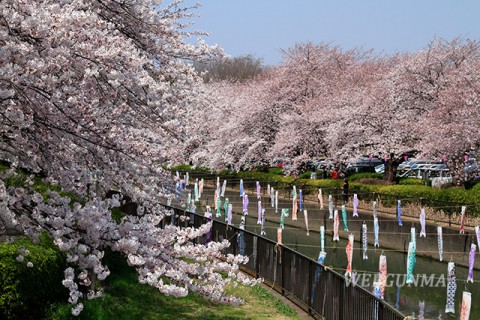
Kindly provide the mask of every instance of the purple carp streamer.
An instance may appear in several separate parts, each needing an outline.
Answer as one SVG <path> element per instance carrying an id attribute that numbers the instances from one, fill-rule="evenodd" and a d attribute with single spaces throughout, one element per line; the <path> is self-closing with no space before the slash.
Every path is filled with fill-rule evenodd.
<path id="1" fill-rule="evenodd" d="M 367 260 L 368 259 L 368 255 L 367 251 L 368 249 L 367 232 L 367 227 L 366 223 L 363 223 L 362 226 L 362 240 L 363 256 L 363 260 Z"/>
<path id="2" fill-rule="evenodd" d="M 397 200 L 397 214 L 398 224 L 399 226 L 403 226 L 402 217 L 401 219 L 402 213 L 401 204 L 401 200 Z"/>
<path id="3" fill-rule="evenodd" d="M 475 259 L 476 249 L 476 245 L 472 243 L 469 255 L 469 269 L 467 278 L 467 282 L 472 282 L 473 284 L 473 272 Z"/>
<path id="4" fill-rule="evenodd" d="M 320 246 L 321 252 L 325 251 L 325 228 L 324 226 L 320 226 Z"/>
<path id="5" fill-rule="evenodd" d="M 245 192 L 243 195 L 242 203 L 243 207 L 243 213 L 244 215 L 248 215 L 248 207 L 249 201 L 248 196 Z"/>

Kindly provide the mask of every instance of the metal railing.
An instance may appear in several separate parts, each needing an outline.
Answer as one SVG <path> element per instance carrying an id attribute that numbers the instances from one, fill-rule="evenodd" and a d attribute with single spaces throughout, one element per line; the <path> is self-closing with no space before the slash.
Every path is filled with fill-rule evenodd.
<path id="1" fill-rule="evenodd" d="M 406 317 L 383 300 L 376 298 L 373 294 L 361 287 L 351 284 L 347 285 L 345 278 L 340 274 L 293 250 L 254 233 L 231 226 L 219 221 L 213 220 L 210 241 L 230 240 L 231 244 L 223 253 L 240 254 L 250 257 L 249 262 L 243 266 L 244 271 L 256 277 L 261 277 L 277 291 L 284 295 L 306 311 L 313 317 L 323 319 L 342 320 L 346 319 L 357 320 L 400 320 Z M 185 227 L 198 227 L 208 221 L 205 217 L 176 208 L 171 208 L 175 213 L 171 216 L 165 217 L 163 222 Z M 194 241 L 204 244 L 207 242 L 207 237 L 203 236 Z"/>

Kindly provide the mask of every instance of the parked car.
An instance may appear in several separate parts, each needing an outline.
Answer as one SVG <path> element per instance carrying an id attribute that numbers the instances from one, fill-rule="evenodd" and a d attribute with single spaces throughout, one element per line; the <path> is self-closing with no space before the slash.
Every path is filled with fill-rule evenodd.
<path id="1" fill-rule="evenodd" d="M 384 164 L 380 164 L 380 165 L 375 166 L 375 172 L 379 174 L 383 174 L 385 171 L 385 166 Z"/>
<path id="2" fill-rule="evenodd" d="M 285 160 L 281 159 L 275 159 L 273 162 L 273 166 L 279 168 L 283 168 L 285 165 Z"/>
<path id="3" fill-rule="evenodd" d="M 347 166 L 347 170 L 346 168 L 347 173 L 373 172 L 372 173 L 376 172 L 375 167 L 381 165 L 383 165 L 383 160 L 382 160 L 378 158 L 374 157 L 370 159 L 369 157 L 365 157 L 351 161 Z"/>
<path id="4" fill-rule="evenodd" d="M 316 163 L 316 170 L 328 170 L 326 171 L 333 169 L 334 165 L 332 161 L 328 160 L 321 160 L 317 162 Z"/>

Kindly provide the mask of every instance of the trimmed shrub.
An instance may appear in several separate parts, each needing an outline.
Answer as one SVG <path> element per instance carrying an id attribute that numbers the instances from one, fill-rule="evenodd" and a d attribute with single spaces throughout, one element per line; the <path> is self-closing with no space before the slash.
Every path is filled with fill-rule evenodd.
<path id="1" fill-rule="evenodd" d="M 303 184 L 313 186 L 317 188 L 341 188 L 343 185 L 343 180 L 339 179 L 317 179 L 313 180 L 309 179 L 299 179 L 294 183 L 297 184 Z"/>
<path id="2" fill-rule="evenodd" d="M 362 179 L 357 180 L 357 182 L 364 184 L 381 185 L 391 185 L 395 184 L 390 181 L 374 178 L 364 178 Z"/>
<path id="3" fill-rule="evenodd" d="M 283 169 L 281 168 L 275 167 L 273 167 L 268 169 L 268 173 L 274 175 L 278 175 L 283 176 Z"/>
<path id="4" fill-rule="evenodd" d="M 373 173 L 353 173 L 355 174 L 348 175 L 347 178 L 349 182 L 353 181 L 357 181 L 357 180 L 369 178 L 376 179 L 381 179 L 383 178 L 383 174 Z"/>
<path id="5" fill-rule="evenodd" d="M 431 186 L 431 182 L 430 180 L 426 180 L 415 178 L 401 178 L 398 180 L 398 184 L 401 185 L 424 185 Z"/>
<path id="6" fill-rule="evenodd" d="M 178 164 L 180 165 L 173 166 L 170 170 L 174 171 L 172 172 L 179 171 L 190 171 L 192 170 L 192 166 L 185 164 Z"/>
<path id="7" fill-rule="evenodd" d="M 304 172 L 299 175 L 299 179 L 310 179 L 312 171 L 306 171 Z"/>
<path id="8" fill-rule="evenodd" d="M 34 244 L 28 239 L 22 238 L 12 243 L 0 243 L 0 319 L 37 319 L 42 318 L 47 307 L 51 304 L 55 302 L 68 299 L 68 291 L 62 284 L 65 261 L 61 254 L 48 237 L 45 234 L 41 236 L 40 244 Z M 29 250 L 29 254 L 24 256 L 23 262 L 16 261 L 21 249 Z M 28 262 L 32 262 L 33 266 L 27 267 Z"/>

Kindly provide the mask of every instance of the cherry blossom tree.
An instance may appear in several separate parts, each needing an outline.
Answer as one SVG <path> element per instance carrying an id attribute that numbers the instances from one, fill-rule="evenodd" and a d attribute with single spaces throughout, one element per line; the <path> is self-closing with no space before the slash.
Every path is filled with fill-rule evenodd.
<path id="1" fill-rule="evenodd" d="M 358 98 L 363 96 L 362 90 L 370 83 L 368 69 L 361 67 L 368 64 L 373 65 L 371 51 L 360 49 L 343 51 L 336 47 L 331 47 L 325 44 L 314 45 L 310 44 L 298 45 L 293 49 L 288 50 L 284 67 L 285 91 L 296 92 L 295 96 L 301 98 L 292 98 L 288 101 L 296 101 L 292 112 L 281 115 L 282 122 L 272 152 L 278 155 L 283 153 L 294 157 L 294 167 L 300 166 L 302 162 L 317 156 L 330 156 L 340 163 L 344 162 L 352 154 L 342 149 L 345 144 L 342 140 L 346 131 L 344 121 L 352 121 L 353 109 L 358 107 Z M 287 79 L 294 79 L 290 83 Z"/>
<path id="2" fill-rule="evenodd" d="M 299 44 L 292 48 L 284 50 L 284 59 L 280 64 L 269 69 L 262 76 L 248 83 L 210 86 L 212 95 L 216 96 L 221 107 L 214 112 L 217 122 L 211 122 L 214 136 L 210 136 L 207 154 L 216 159 L 214 167 L 241 167 L 250 160 L 256 163 L 265 163 L 277 157 L 285 158 L 293 163 L 294 169 L 303 162 L 315 156 L 326 156 L 341 164 L 361 155 L 374 155 L 387 160 L 384 180 L 395 180 L 397 166 L 403 161 L 405 156 L 421 156 L 439 158 L 446 154 L 450 169 L 458 176 L 463 175 L 463 156 L 467 150 L 477 149 L 478 143 L 472 129 L 476 119 L 473 109 L 477 102 L 476 73 L 478 61 L 477 43 L 458 39 L 449 42 L 441 39 L 435 39 L 423 49 L 414 53 L 389 56 L 378 56 L 374 52 L 358 48 L 346 51 L 324 44 Z"/>
<path id="3" fill-rule="evenodd" d="M 332 125 L 330 141 L 334 141 L 340 131 L 342 139 L 336 143 L 337 157 L 359 149 L 364 154 L 374 154 L 388 159 L 384 178 L 393 182 L 397 166 L 404 160 L 405 155 L 410 156 L 419 154 L 441 158 L 438 146 L 451 156 L 446 158 L 454 161 L 468 149 L 464 142 L 470 147 L 476 145 L 463 138 L 455 144 L 460 148 L 454 152 L 444 146 L 443 141 L 449 141 L 452 136 L 447 130 L 455 130 L 433 120 L 443 119 L 448 123 L 454 118 L 445 116 L 449 109 L 441 106 L 448 104 L 453 107 L 450 101 L 460 94 L 454 94 L 450 88 L 456 82 L 470 74 L 463 66 L 477 59 L 473 44 L 469 42 L 465 45 L 461 44 L 458 39 L 451 42 L 436 39 L 419 52 L 381 59 L 373 67 L 378 71 L 366 70 L 362 74 L 376 75 L 374 81 L 365 87 L 357 99 L 348 99 L 354 106 L 350 111 L 346 110 L 344 119 Z M 461 131 L 462 120 L 457 118 L 457 129 Z M 350 90 L 354 93 L 354 86 Z M 368 84 L 364 79 L 363 84 Z"/>
<path id="4" fill-rule="evenodd" d="M 249 83 L 238 84 L 227 81 L 223 81 L 205 85 L 203 93 L 207 98 L 204 104 L 197 104 L 192 109 L 193 116 L 188 128 L 190 138 L 189 147 L 187 151 L 188 158 L 195 164 L 217 169 L 229 168 L 233 169 L 246 168 L 257 163 L 264 145 L 264 140 L 253 134 L 256 128 L 245 125 L 249 110 L 257 110 L 253 89 L 254 85 Z"/>
<path id="5" fill-rule="evenodd" d="M 337 111 L 337 121 L 332 121 L 329 127 L 330 156 L 344 161 L 363 155 L 375 155 L 383 158 L 386 154 L 389 158 L 385 177 L 390 180 L 395 177 L 388 175 L 391 171 L 395 172 L 397 163 L 404 152 L 412 150 L 413 146 L 409 139 L 408 129 L 404 127 L 405 121 L 399 122 L 402 118 L 401 111 L 396 105 L 391 103 L 392 94 L 389 90 L 391 87 L 389 75 L 392 71 L 392 67 L 398 63 L 397 57 L 389 58 L 387 56 L 357 64 L 354 82 L 348 81 L 344 86 L 345 90 L 335 97 L 335 103 Z M 393 170 L 388 170 L 389 166 Z"/>
<path id="6" fill-rule="evenodd" d="M 441 160 L 446 159 L 446 164 L 452 172 L 456 182 L 466 179 L 465 172 L 465 155 L 472 151 L 478 150 L 480 143 L 477 127 L 480 119 L 477 110 L 479 104 L 480 82 L 479 74 L 480 62 L 480 44 L 476 41 L 472 41 L 460 39 L 455 39 L 451 41 L 438 41 L 434 44 L 443 55 L 441 58 L 437 58 L 437 67 L 435 72 L 438 76 L 435 95 L 434 104 L 421 120 L 418 130 L 424 137 L 421 142 L 419 147 L 424 155 Z"/>
<path id="7" fill-rule="evenodd" d="M 238 302 L 235 298 L 225 296 L 221 287 L 231 281 L 250 282 L 237 272 L 237 264 L 246 261 L 243 257 L 224 256 L 220 252 L 228 243 L 194 245 L 188 241 L 207 232 L 210 223 L 198 229 L 160 228 L 158 223 L 170 212 L 160 205 L 163 197 L 169 195 L 170 177 L 160 166 L 167 161 L 179 161 L 184 156 L 182 147 L 187 140 L 185 130 L 189 106 L 204 102 L 198 88 L 199 78 L 189 61 L 205 61 L 224 56 L 220 48 L 207 46 L 199 37 L 196 44 L 187 43 L 185 39 L 202 34 L 186 32 L 195 7 L 186 8 L 180 0 L 169 2 L 144 0 L 131 2 L 110 0 L 46 1 L 41 2 L 5 0 L 0 3 L 0 159 L 10 163 L 10 170 L 0 178 L 0 220 L 3 226 L 21 231 L 35 239 L 41 231 L 47 231 L 67 257 L 71 266 L 65 270 L 64 286 L 70 289 L 70 302 L 76 306 L 71 313 L 78 314 L 83 307 L 80 297 L 94 298 L 100 294 L 94 279 L 103 280 L 110 272 L 101 260 L 107 248 L 122 252 L 138 270 L 140 281 L 151 284 L 165 293 L 183 297 L 190 289 L 216 301 Z M 52 191 L 47 198 L 31 189 L 32 175 L 23 188 L 5 187 L 4 180 L 17 174 L 16 168 L 23 168 L 34 174 L 46 177 L 46 181 L 85 200 L 80 203 L 71 203 L 71 199 Z M 112 219 L 110 210 L 122 202 L 122 196 L 104 200 L 106 192 L 112 189 L 129 196 L 139 205 L 138 217 L 126 217 L 119 223 Z M 218 272 L 226 272 L 227 278 L 223 279 Z M 164 277 L 169 280 L 168 284 L 161 281 Z"/>

